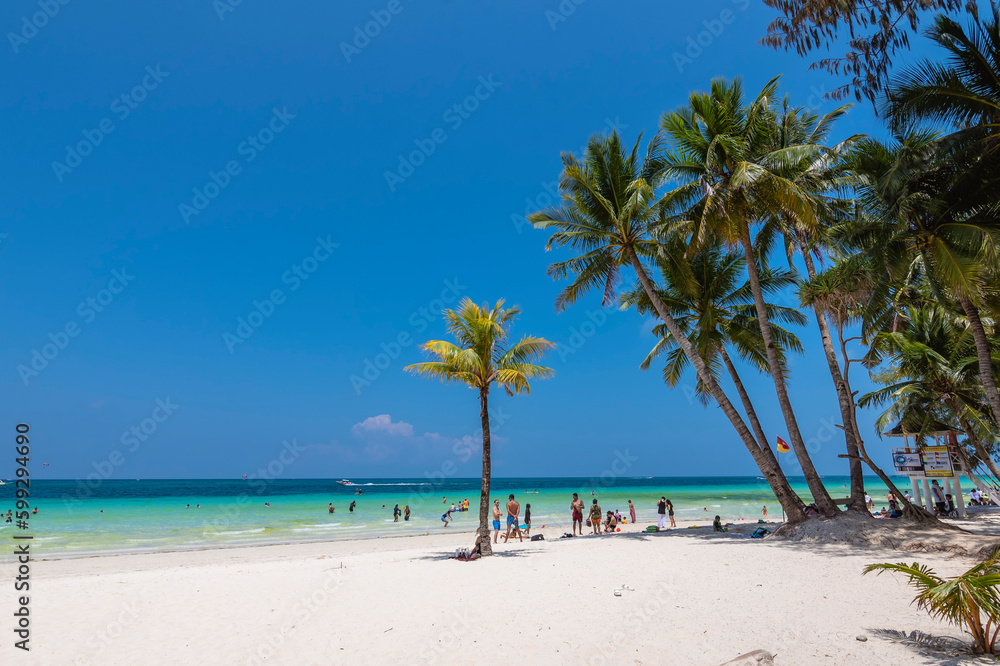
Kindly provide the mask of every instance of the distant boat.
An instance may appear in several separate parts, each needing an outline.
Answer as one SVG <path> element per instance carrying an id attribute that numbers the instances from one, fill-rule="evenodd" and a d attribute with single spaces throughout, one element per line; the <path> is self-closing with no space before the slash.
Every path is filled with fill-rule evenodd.
<path id="1" fill-rule="evenodd" d="M 351 481 L 346 479 L 341 480 L 336 483 L 343 485 L 354 485 Z"/>
<path id="2" fill-rule="evenodd" d="M 5 482 L 1 480 L 0 481 L 0 485 L 6 485 L 6 482 Z"/>

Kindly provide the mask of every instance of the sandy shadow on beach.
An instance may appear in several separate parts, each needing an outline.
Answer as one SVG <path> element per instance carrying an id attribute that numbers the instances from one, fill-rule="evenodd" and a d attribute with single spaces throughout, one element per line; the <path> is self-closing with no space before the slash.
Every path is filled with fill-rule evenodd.
<path id="1" fill-rule="evenodd" d="M 518 549 L 516 550 L 494 550 L 491 557 L 502 558 L 524 557 L 533 554 L 536 549 Z M 411 558 L 414 560 L 443 561 L 451 559 L 456 561 L 454 549 L 450 551 L 441 551 Z"/>
<path id="2" fill-rule="evenodd" d="M 871 633 L 878 638 L 904 646 L 913 652 L 915 656 L 924 660 L 916 663 L 936 664 L 947 666 L 958 666 L 962 664 L 980 664 L 995 663 L 994 658 L 984 655 L 976 655 L 972 653 L 970 645 L 956 638 L 949 636 L 938 636 L 917 631 L 906 632 L 890 629 L 870 629 Z"/>

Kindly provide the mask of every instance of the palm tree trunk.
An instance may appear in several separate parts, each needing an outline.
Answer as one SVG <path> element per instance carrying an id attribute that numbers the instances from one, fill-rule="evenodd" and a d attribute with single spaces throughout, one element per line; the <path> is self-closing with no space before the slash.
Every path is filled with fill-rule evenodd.
<path id="1" fill-rule="evenodd" d="M 772 462 L 781 481 L 790 488 L 789 484 L 771 447 L 761 426 L 755 409 L 736 369 L 724 347 L 720 347 L 720 353 L 738 393 L 754 432 L 761 443 L 761 449 L 764 456 Z"/>
<path id="2" fill-rule="evenodd" d="M 896 487 L 891 479 L 868 455 L 857 420 L 857 407 L 851 387 L 849 375 L 850 367 L 852 361 L 849 357 L 843 332 L 843 321 L 838 321 L 837 326 L 838 338 L 844 362 L 842 380 L 849 402 L 849 407 L 844 425 L 845 431 L 849 428 L 854 437 L 859 457 L 879 478 L 894 495 L 903 506 L 903 517 L 907 519 L 922 523 L 931 522 L 938 522 L 936 517 L 928 511 L 924 510 L 907 500 L 905 494 Z"/>
<path id="3" fill-rule="evenodd" d="M 822 514 L 829 516 L 836 515 L 839 511 L 823 484 L 812 462 L 804 443 L 789 399 L 781 365 L 778 356 L 766 310 L 748 226 L 744 224 L 741 240 L 744 248 L 749 279 L 771 373 L 778 399 L 791 442 L 817 507 Z"/>
<path id="4" fill-rule="evenodd" d="M 852 413 L 850 396 L 841 374 L 838 360 L 835 352 L 827 318 L 829 312 L 817 305 L 813 309 L 821 335 L 822 343 L 830 374 L 834 384 L 845 429 L 846 448 L 848 452 L 851 487 L 849 508 L 856 511 L 867 511 L 864 500 L 865 495 L 862 465 L 856 440 L 854 436 L 853 428 L 849 427 L 849 423 L 855 420 L 855 414 Z M 799 245 L 810 280 L 814 279 L 816 275 L 813 259 L 806 244 L 800 241 Z"/>
<path id="5" fill-rule="evenodd" d="M 692 363 L 699 377 L 706 388 L 715 399 L 736 430 L 784 509 L 789 521 L 793 523 L 806 520 L 806 516 L 803 502 L 794 492 L 782 474 L 780 468 L 767 459 L 756 440 L 735 408 L 707 368 L 705 362 L 669 313 L 658 295 L 654 286 L 645 271 L 633 247 L 628 246 L 627 250 L 633 267 L 642 285 L 658 314 L 673 337 Z"/>
<path id="6" fill-rule="evenodd" d="M 957 296 L 969 321 L 976 347 L 979 363 L 980 377 L 996 423 L 1000 423 L 1000 397 L 994 375 L 989 341 L 987 337 L 980 317 L 978 308 L 959 290 Z"/>
<path id="7" fill-rule="evenodd" d="M 479 515 L 479 528 L 481 555 L 485 557 L 492 555 L 489 524 L 491 472 L 491 443 L 487 396 L 489 391 L 488 387 L 480 389 L 481 417 L 483 440 L 483 453 L 481 491 Z"/>

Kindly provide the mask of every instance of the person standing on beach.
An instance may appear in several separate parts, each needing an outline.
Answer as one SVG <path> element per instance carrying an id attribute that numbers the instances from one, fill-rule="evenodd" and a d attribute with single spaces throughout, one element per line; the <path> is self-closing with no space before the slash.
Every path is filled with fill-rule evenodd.
<path id="1" fill-rule="evenodd" d="M 766 505 L 763 505 L 762 513 L 764 518 L 766 518 L 767 514 L 767 510 Z"/>
<path id="2" fill-rule="evenodd" d="M 525 536 L 530 536 L 531 516 L 530 511 L 531 507 L 530 503 L 526 504 L 525 521 L 526 528 L 524 532 Z"/>
<path id="3" fill-rule="evenodd" d="M 602 517 L 602 511 L 597 499 L 595 498 L 593 501 L 590 511 L 590 519 L 594 534 L 599 536 Z"/>
<path id="4" fill-rule="evenodd" d="M 514 494 L 510 494 L 506 507 L 508 512 L 507 519 L 507 531 L 505 535 L 505 542 L 508 542 L 512 528 L 521 542 L 524 539 L 519 526 L 519 517 L 520 507 L 519 503 L 515 501 Z"/>
<path id="5" fill-rule="evenodd" d="M 494 544 L 498 543 L 501 517 L 502 513 L 499 504 L 499 500 L 494 500 L 494 504 L 492 508 L 494 535 Z"/>
<path id="6" fill-rule="evenodd" d="M 677 527 L 674 516 L 674 508 L 670 499 L 666 499 L 667 510 L 670 522 L 670 526 L 673 528 Z"/>
<path id="7" fill-rule="evenodd" d="M 667 505 L 665 497 L 661 497 L 661 500 L 657 504 L 658 520 L 657 527 L 657 531 L 664 530 L 667 528 L 666 517 L 666 507 Z"/>
<path id="8" fill-rule="evenodd" d="M 636 517 L 635 508 L 630 499 L 628 501 L 630 516 L 632 524 L 636 524 Z"/>
<path id="9" fill-rule="evenodd" d="M 401 515 L 401 511 L 398 504 L 396 504 L 393 511 L 394 518 L 393 522 L 398 522 L 399 516 Z"/>
<path id="10" fill-rule="evenodd" d="M 577 493 L 573 493 L 573 499 L 571 503 L 573 534 L 576 535 L 577 524 L 579 524 L 580 535 L 583 534 L 583 519 L 584 502 L 579 498 Z"/>

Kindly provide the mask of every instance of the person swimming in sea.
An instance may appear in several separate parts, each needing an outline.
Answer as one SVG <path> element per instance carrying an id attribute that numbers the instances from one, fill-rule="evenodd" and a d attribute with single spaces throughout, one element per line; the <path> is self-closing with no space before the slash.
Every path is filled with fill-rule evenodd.
<path id="1" fill-rule="evenodd" d="M 352 501 L 349 506 L 349 512 L 352 514 L 356 505 L 356 501 Z"/>
<path id="2" fill-rule="evenodd" d="M 328 513 L 333 514 L 335 511 L 335 509 L 331 502 L 328 507 Z"/>

